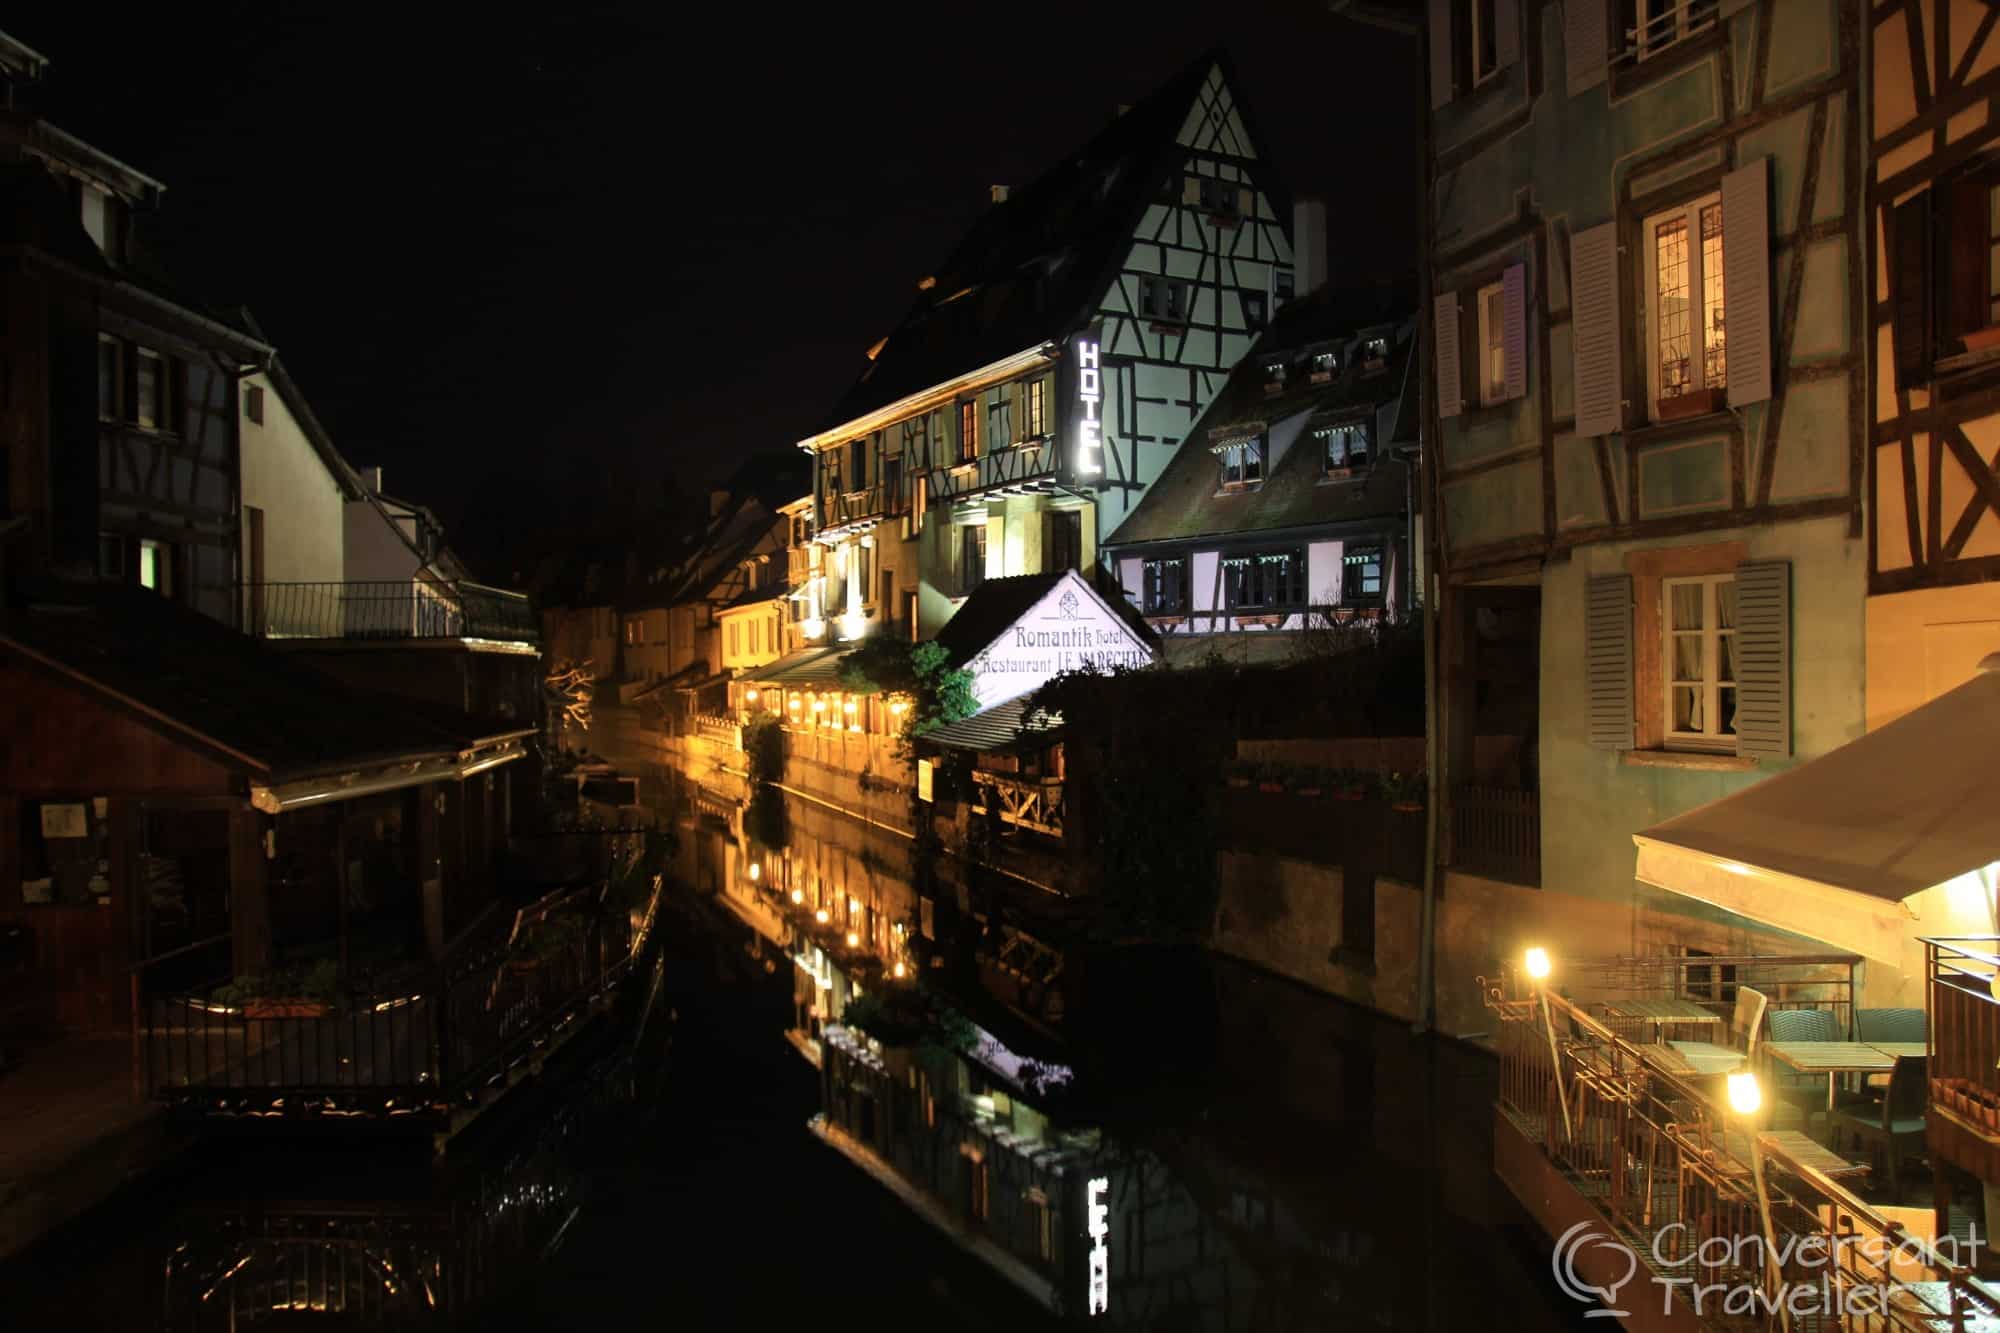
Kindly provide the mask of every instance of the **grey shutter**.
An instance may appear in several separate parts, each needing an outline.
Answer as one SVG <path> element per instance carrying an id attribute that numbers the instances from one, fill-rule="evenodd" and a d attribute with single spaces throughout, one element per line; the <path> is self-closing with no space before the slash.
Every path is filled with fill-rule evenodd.
<path id="1" fill-rule="evenodd" d="M 1576 409 L 1575 434 L 1586 437 L 1612 434 L 1622 427 L 1621 329 L 1619 320 L 1617 224 L 1607 223 L 1572 235 L 1571 277 L 1574 390 Z M 1579 0 L 1569 0 L 1573 9 Z"/>
<path id="2" fill-rule="evenodd" d="M 1607 28 L 1608 0 L 1565 0 L 1564 11 L 1567 90 L 1571 97 L 1605 82 L 1607 75 Z"/>
<path id="3" fill-rule="evenodd" d="M 1440 419 L 1454 418 L 1461 414 L 1463 407 L 1460 319 L 1456 292 L 1446 291 L 1435 297 L 1434 337 L 1436 372 L 1435 379 Z"/>
<path id="4" fill-rule="evenodd" d="M 1525 269 L 1520 263 L 1506 268 L 1503 277 L 1503 288 L 1504 400 L 1524 398 L 1526 392 Z"/>
<path id="5" fill-rule="evenodd" d="M 1494 9 L 1496 66 L 1504 67 L 1518 62 L 1521 57 L 1519 0 L 1495 0 Z"/>
<path id="6" fill-rule="evenodd" d="M 1633 604 L 1633 579 L 1628 573 L 1589 578 L 1586 589 L 1586 679 L 1588 694 L 1588 740 L 1593 748 L 1612 750 L 1631 749 L 1634 743 Z"/>
<path id="7" fill-rule="evenodd" d="M 1428 0 L 1428 20 L 1430 104 L 1434 110 L 1449 103 L 1453 95 L 1452 79 L 1453 63 L 1452 0 Z"/>
<path id="8" fill-rule="evenodd" d="M 1725 316 L 1728 374 L 1728 403 L 1734 407 L 1767 400 L 1772 396 L 1772 333 L 1769 261 L 1768 158 L 1761 158 L 1725 176 L 1720 187 L 1723 222 Z"/>
<path id="9" fill-rule="evenodd" d="M 1790 673 L 1791 669 L 1790 561 L 1776 560 L 1745 563 L 1736 570 L 1736 622 L 1734 644 L 1737 709 L 1734 719 L 1738 754 L 1783 757 L 1791 755 Z"/>

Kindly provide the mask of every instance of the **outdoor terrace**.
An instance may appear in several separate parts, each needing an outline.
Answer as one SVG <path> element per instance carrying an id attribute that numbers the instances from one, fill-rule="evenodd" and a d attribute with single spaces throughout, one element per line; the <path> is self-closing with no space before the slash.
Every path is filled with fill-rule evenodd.
<path id="1" fill-rule="evenodd" d="M 393 581 L 250 583 L 241 586 L 243 625 L 251 635 L 270 639 L 481 640 L 509 643 L 539 643 L 542 633 L 526 594 L 463 581 L 448 583 L 412 579 Z"/>

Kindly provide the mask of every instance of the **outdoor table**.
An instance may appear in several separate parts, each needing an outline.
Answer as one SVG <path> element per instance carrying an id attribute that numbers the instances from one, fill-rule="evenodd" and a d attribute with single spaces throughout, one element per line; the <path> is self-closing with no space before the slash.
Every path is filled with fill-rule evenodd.
<path id="1" fill-rule="evenodd" d="M 1758 1136 L 1758 1143 L 1768 1150 L 1777 1149 L 1792 1160 L 1809 1167 L 1832 1179 L 1843 1179 L 1867 1174 L 1871 1170 L 1868 1165 L 1851 1162 L 1819 1144 L 1800 1130 L 1766 1131 Z"/>
<path id="2" fill-rule="evenodd" d="M 1660 1039 L 1663 1028 L 1668 1025 L 1691 1024 L 1717 1026 L 1723 1024 L 1724 1018 L 1694 1001 L 1683 999 L 1624 999 L 1605 1002 L 1605 1011 L 1610 1016 L 1652 1022 L 1656 1042 Z"/>
<path id="3" fill-rule="evenodd" d="M 1835 1107 L 1837 1079 L 1843 1073 L 1886 1073 L 1894 1068 L 1895 1056 L 1868 1044 L 1852 1042 L 1798 1041 L 1794 1042 L 1765 1042 L 1761 1048 L 1774 1058 L 1805 1074 L 1825 1073 L 1828 1080 L 1827 1106 L 1830 1114 Z"/>
<path id="4" fill-rule="evenodd" d="M 1926 1041 L 1903 1042 L 1881 1041 L 1872 1041 L 1865 1044 L 1892 1057 L 1899 1058 L 1927 1058 L 1929 1049 Z"/>

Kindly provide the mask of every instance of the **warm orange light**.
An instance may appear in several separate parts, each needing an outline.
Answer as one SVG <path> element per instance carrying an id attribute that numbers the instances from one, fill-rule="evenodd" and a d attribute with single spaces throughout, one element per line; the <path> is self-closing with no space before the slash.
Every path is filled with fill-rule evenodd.
<path id="1" fill-rule="evenodd" d="M 816 921 L 822 924 L 827 923 L 830 919 L 828 911 L 824 908 L 820 908 L 815 912 Z"/>
<path id="2" fill-rule="evenodd" d="M 758 881 L 761 877 L 761 866 L 757 863 L 753 862 L 748 865 L 748 876 L 754 882 Z"/>
<path id="3" fill-rule="evenodd" d="M 802 890 L 796 888 L 791 891 L 790 897 L 793 904 L 802 904 L 804 896 Z"/>
<path id="4" fill-rule="evenodd" d="M 893 965 L 893 975 L 898 978 L 903 978 L 906 974 L 906 968 L 904 962 L 898 961 Z"/>
<path id="5" fill-rule="evenodd" d="M 857 947 L 860 942 L 859 936 L 856 932 L 850 931 L 846 935 L 846 942 L 849 948 Z"/>
<path id="6" fill-rule="evenodd" d="M 844 711 L 849 714 L 854 714 L 857 710 L 857 706 L 856 702 L 852 700 L 848 700 L 844 705 Z"/>
<path id="7" fill-rule="evenodd" d="M 745 695 L 746 701 L 753 703 L 757 701 L 759 697 L 759 691 L 754 688 L 747 689 Z"/>

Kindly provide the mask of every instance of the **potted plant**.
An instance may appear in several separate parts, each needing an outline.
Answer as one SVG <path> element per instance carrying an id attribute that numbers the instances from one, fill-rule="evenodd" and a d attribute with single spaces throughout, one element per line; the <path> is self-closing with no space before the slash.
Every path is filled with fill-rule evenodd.
<path id="1" fill-rule="evenodd" d="M 1317 766 L 1311 766 L 1301 770 L 1294 790 L 1300 797 L 1319 798 L 1326 789 L 1327 784 L 1328 770 Z"/>
<path id="2" fill-rule="evenodd" d="M 1427 778 L 1423 772 L 1404 773 L 1397 771 L 1385 771 L 1381 777 L 1381 794 L 1390 804 L 1392 810 L 1403 813 L 1419 812 L 1423 809 L 1427 795 Z"/>
<path id="3" fill-rule="evenodd" d="M 266 973 L 240 976 L 211 994 L 211 1003 L 240 1008 L 245 1019 L 260 1020 L 279 1018 L 320 1018 L 329 1012 L 338 998 L 340 980 L 338 963 L 330 958 L 311 963 L 276 969 Z"/>
<path id="4" fill-rule="evenodd" d="M 1339 769 L 1337 773 L 1333 789 L 1335 799 L 1348 802 L 1357 802 L 1365 798 L 1364 775 L 1357 769 Z"/>

